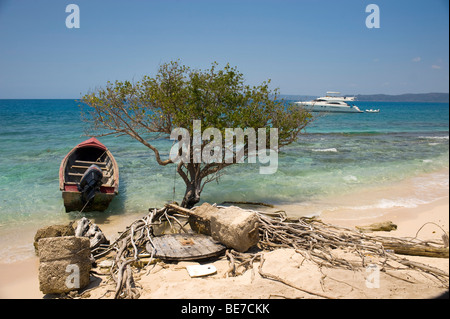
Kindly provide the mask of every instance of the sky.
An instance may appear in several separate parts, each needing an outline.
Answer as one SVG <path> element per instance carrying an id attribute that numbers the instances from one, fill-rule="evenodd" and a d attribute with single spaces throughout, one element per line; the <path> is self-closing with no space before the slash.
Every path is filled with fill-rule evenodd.
<path id="1" fill-rule="evenodd" d="M 282 94 L 311 95 L 322 95 L 327 91 L 339 91 L 345 94 L 389 94 L 449 92 L 449 0 L 443 0 L 257 0 L 67 0 L 0 0 L 0 98 L 63 98 L 76 99 L 97 88 L 105 86 L 107 81 L 123 80 L 138 81 L 144 75 L 154 76 L 162 63 L 177 60 L 194 69 L 207 69 L 215 60 L 222 67 L 229 63 L 245 75 L 246 83 L 254 86 L 271 78 L 271 89 L 278 88 Z M 73 12 L 65 12 L 68 4 L 78 4 L 80 21 L 79 28 L 67 28 L 65 19 Z M 367 28 L 366 19 L 375 12 L 365 10 L 370 3 L 379 7 L 379 28 Z"/>

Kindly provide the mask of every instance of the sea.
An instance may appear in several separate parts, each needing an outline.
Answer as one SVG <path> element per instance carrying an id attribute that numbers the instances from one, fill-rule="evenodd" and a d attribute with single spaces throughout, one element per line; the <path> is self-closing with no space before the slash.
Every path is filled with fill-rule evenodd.
<path id="1" fill-rule="evenodd" d="M 299 209 L 289 214 L 310 214 L 320 216 L 325 206 L 329 210 L 334 198 L 347 198 L 346 205 L 356 212 L 363 214 L 366 207 L 383 209 L 391 207 L 412 207 L 437 200 L 448 194 L 449 140 L 449 103 L 356 102 L 360 109 L 380 109 L 380 113 L 365 113 L 355 114 L 333 113 L 317 116 L 294 143 L 281 149 L 278 155 L 278 168 L 275 174 L 265 175 L 259 173 L 260 164 L 245 163 L 229 166 L 219 180 L 206 184 L 200 202 L 219 203 L 227 201 L 265 202 L 276 206 L 293 205 Z M 166 202 L 181 201 L 184 193 L 184 183 L 176 173 L 174 165 L 162 166 L 158 165 L 151 150 L 128 136 L 107 136 L 98 138 L 113 154 L 118 163 L 120 174 L 119 193 L 104 213 L 65 212 L 59 187 L 58 172 L 61 161 L 72 148 L 86 139 L 86 125 L 81 119 L 79 101 L 75 100 L 0 100 L 0 263 L 13 262 L 33 255 L 32 237 L 38 228 L 52 224 L 65 224 L 81 217 L 96 218 L 99 224 L 107 224 L 110 219 L 139 214 L 146 215 L 150 207 L 162 207 Z M 370 203 L 352 202 L 352 195 L 408 180 L 416 181 L 415 193 L 402 196 L 387 196 Z M 155 136 L 154 145 L 160 149 L 162 156 L 168 156 L 173 140 Z"/>

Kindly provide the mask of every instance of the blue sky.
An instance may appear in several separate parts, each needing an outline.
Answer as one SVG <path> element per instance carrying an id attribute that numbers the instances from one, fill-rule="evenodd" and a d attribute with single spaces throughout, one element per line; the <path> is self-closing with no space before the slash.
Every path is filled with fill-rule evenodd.
<path id="1" fill-rule="evenodd" d="M 154 75 L 161 63 L 176 59 L 193 68 L 208 68 L 214 60 L 223 66 L 227 63 L 237 67 L 245 76 L 248 84 L 255 85 L 271 78 L 272 88 L 278 87 L 282 94 L 320 95 L 329 90 L 336 90 L 346 94 L 387 94 L 449 92 L 449 0 L 426 0 L 422 1 L 384 0 L 291 0 L 211 0 L 207 1 L 187 0 L 130 0 L 126 1 L 102 0 L 0 0 L 0 98 L 79 98 L 82 94 L 115 80 L 138 80 L 145 74 Z M 80 29 L 68 29 L 65 24 L 66 16 L 65 8 L 72 2 L 80 7 Z M 365 8 L 372 2 L 380 7 L 380 28 L 367 28 L 365 22 L 367 15 Z"/>

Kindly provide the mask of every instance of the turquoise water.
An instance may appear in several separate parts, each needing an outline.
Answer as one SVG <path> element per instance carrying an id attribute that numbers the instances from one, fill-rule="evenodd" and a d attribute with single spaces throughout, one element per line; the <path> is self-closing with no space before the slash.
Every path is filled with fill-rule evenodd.
<path id="1" fill-rule="evenodd" d="M 358 106 L 363 110 L 370 108 L 381 109 L 380 113 L 346 114 L 329 114 L 318 118 L 296 142 L 283 149 L 279 156 L 278 173 L 271 175 L 259 175 L 259 164 L 240 164 L 229 167 L 218 183 L 208 184 L 202 194 L 202 201 L 214 202 L 231 201 L 261 201 L 277 204 L 302 203 L 351 192 L 366 187 L 399 181 L 425 173 L 429 173 L 448 168 L 449 158 L 449 103 L 413 103 L 359 102 Z M 58 181 L 58 171 L 61 160 L 71 148 L 86 139 L 78 105 L 75 100 L 0 100 L 0 230 L 17 228 L 26 225 L 33 227 L 68 221 L 79 217 L 77 213 L 65 214 Z M 141 144 L 126 136 L 116 137 L 108 136 L 100 139 L 116 157 L 120 171 L 120 193 L 113 201 L 104 216 L 128 214 L 147 211 L 149 207 L 159 207 L 171 200 L 181 201 L 184 191 L 183 181 L 176 175 L 174 166 L 162 167 L 157 164 L 151 151 Z M 153 142 L 167 155 L 173 141 L 160 139 Z"/>

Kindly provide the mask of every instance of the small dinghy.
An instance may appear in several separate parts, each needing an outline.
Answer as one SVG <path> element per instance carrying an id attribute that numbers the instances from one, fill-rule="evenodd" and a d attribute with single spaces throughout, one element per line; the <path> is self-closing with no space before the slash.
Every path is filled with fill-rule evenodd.
<path id="1" fill-rule="evenodd" d="M 365 112 L 368 113 L 378 113 L 381 111 L 379 109 L 373 110 L 375 109 L 366 109 Z"/>
<path id="2" fill-rule="evenodd" d="M 91 138 L 75 146 L 65 157 L 61 163 L 59 172 L 60 188 L 64 202 L 66 212 L 75 211 L 104 211 L 112 200 L 118 193 L 119 179 L 119 173 L 118 166 L 113 156 L 107 148 L 95 138 Z"/>

